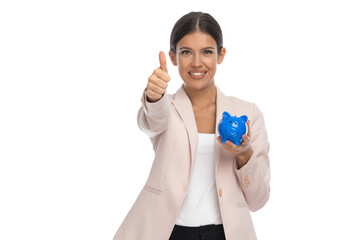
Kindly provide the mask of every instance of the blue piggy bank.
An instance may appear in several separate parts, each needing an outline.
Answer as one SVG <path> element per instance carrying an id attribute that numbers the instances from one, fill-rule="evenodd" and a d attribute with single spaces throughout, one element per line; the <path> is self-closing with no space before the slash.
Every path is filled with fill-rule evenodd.
<path id="1" fill-rule="evenodd" d="M 247 134 L 248 131 L 246 123 L 248 119 L 247 115 L 243 115 L 240 117 L 230 115 L 227 111 L 223 112 L 223 117 L 218 126 L 218 130 L 221 137 L 221 142 L 224 143 L 228 140 L 232 142 L 236 145 L 240 145 L 240 144 L 242 140 L 242 135 Z"/>

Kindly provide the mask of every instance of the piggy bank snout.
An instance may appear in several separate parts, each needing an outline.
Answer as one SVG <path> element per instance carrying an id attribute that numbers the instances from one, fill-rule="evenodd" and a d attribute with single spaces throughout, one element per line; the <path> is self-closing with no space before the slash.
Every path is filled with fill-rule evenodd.
<path id="1" fill-rule="evenodd" d="M 226 130 L 227 134 L 230 136 L 235 136 L 237 134 L 237 130 L 234 128 L 230 128 Z"/>

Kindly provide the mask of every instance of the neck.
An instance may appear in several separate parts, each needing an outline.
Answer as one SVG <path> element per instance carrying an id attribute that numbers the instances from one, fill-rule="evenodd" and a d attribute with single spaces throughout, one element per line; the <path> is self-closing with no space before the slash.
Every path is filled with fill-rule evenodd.
<path id="1" fill-rule="evenodd" d="M 185 91 L 189 97 L 191 101 L 193 108 L 204 108 L 210 105 L 215 104 L 216 104 L 217 90 L 215 85 L 213 81 L 209 86 L 203 89 L 199 90 L 194 89 L 190 88 L 185 85 L 184 86 Z"/>

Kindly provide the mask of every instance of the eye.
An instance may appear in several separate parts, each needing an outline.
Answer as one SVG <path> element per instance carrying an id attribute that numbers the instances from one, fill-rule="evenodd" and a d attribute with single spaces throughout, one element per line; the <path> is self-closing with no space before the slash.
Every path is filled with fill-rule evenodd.
<path id="1" fill-rule="evenodd" d="M 229 122 L 232 123 L 232 121 Z"/>
<path id="2" fill-rule="evenodd" d="M 239 123 L 235 122 L 236 125 Z"/>
<path id="3" fill-rule="evenodd" d="M 213 53 L 214 52 L 210 50 L 206 50 L 202 53 L 204 53 L 204 55 L 209 55 Z"/>
<path id="4" fill-rule="evenodd" d="M 182 51 L 181 52 L 182 55 L 188 55 L 192 53 L 188 50 L 184 50 Z"/>

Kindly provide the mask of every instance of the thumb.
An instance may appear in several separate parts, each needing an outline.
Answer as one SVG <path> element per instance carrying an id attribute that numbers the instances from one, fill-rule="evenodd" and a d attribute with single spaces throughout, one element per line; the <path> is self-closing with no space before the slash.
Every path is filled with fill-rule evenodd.
<path id="1" fill-rule="evenodd" d="M 165 55 L 163 51 L 160 51 L 159 56 L 159 60 L 161 69 L 167 73 L 168 72 L 166 64 L 166 59 Z"/>

